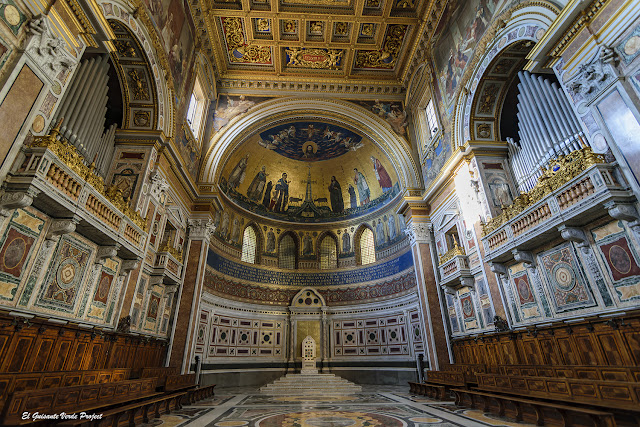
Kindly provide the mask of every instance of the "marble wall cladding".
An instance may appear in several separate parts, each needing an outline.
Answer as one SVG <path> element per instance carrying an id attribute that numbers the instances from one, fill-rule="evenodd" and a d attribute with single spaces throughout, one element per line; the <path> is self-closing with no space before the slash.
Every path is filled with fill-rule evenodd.
<path id="1" fill-rule="evenodd" d="M 408 334 L 416 335 L 411 324 L 407 320 L 403 314 L 376 317 L 350 320 L 333 320 L 331 330 L 332 336 L 331 341 L 333 357 L 354 356 L 406 356 L 410 354 L 411 339 Z M 420 332 L 420 344 L 422 341 L 422 333 Z"/>
<path id="2" fill-rule="evenodd" d="M 258 318 L 215 314 L 213 309 L 206 307 L 201 310 L 196 333 L 195 353 L 206 359 L 217 357 L 231 357 L 246 358 L 250 357 L 271 358 L 276 358 L 280 359 L 285 357 L 286 340 L 285 333 L 285 323 L 282 319 L 271 316 L 256 316 Z"/>
<path id="3" fill-rule="evenodd" d="M 540 263 L 540 269 L 545 279 L 550 296 L 556 312 L 560 312 L 586 308 L 595 306 L 596 304 L 591 288 L 584 278 L 584 272 L 572 246 L 569 242 L 556 247 L 539 255 Z"/>
<path id="4" fill-rule="evenodd" d="M 131 330 L 137 332 L 166 337 L 169 332 L 169 319 L 175 294 L 168 294 L 166 287 L 162 284 L 155 284 L 151 283 L 151 277 L 146 272 L 142 272 L 139 277 L 130 313 L 131 319 Z"/>
<path id="5" fill-rule="evenodd" d="M 121 260 L 117 258 L 107 258 L 101 261 L 96 261 L 95 256 L 98 246 L 75 232 L 45 241 L 46 232 L 52 220 L 43 213 L 31 207 L 10 210 L 8 215 L 0 225 L 0 306 L 21 308 L 33 312 L 73 319 L 101 325 L 114 325 L 116 321 L 116 312 L 119 308 L 120 295 L 124 292 L 122 278 L 119 274 Z"/>
<path id="6" fill-rule="evenodd" d="M 589 231 L 597 249 L 597 254 L 600 261 L 603 266 L 602 270 L 608 282 L 612 283 L 615 297 L 619 303 L 636 303 L 640 298 L 640 258 L 638 254 L 638 249 L 621 221 L 613 221 Z"/>
<path id="7" fill-rule="evenodd" d="M 483 275 L 480 275 L 475 277 L 475 283 L 476 293 L 478 297 L 479 308 L 484 321 L 484 325 L 488 326 L 493 325 L 494 311 L 491 301 L 491 296 L 490 296 L 487 284 L 486 279 Z"/>

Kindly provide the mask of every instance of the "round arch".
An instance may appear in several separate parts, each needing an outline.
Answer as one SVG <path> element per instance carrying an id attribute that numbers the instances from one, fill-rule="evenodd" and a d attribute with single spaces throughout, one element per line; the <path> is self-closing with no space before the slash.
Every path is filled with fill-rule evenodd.
<path id="1" fill-rule="evenodd" d="M 300 257 L 300 251 L 301 243 L 299 238 L 296 232 L 289 230 L 285 231 L 277 238 L 276 253 L 278 257 L 278 266 L 280 266 L 280 247 L 283 239 L 287 236 L 291 236 L 293 240 L 295 248 L 295 268 L 297 270 Z"/>
<path id="2" fill-rule="evenodd" d="M 163 50 L 157 48 L 158 43 L 150 36 L 148 28 L 139 16 L 131 11 L 131 6 L 118 0 L 98 0 L 106 19 L 111 23 L 118 24 L 125 28 L 137 45 L 143 56 L 144 66 L 136 69 L 144 69 L 144 76 L 139 74 L 137 79 L 128 74 L 129 69 L 118 70 L 121 83 L 126 92 L 133 95 L 140 86 L 136 80 L 140 81 L 142 88 L 146 87 L 148 94 L 147 99 L 140 99 L 139 105 L 149 105 L 149 101 L 153 101 L 153 110 L 147 107 L 136 106 L 134 101 L 124 105 L 125 115 L 122 128 L 160 130 L 169 136 L 173 134 L 173 104 L 170 93 L 170 75 L 168 81 L 164 77 L 164 73 L 160 65 L 166 63 L 166 56 Z M 127 45 L 126 40 L 121 40 L 116 32 L 116 38 L 113 42 L 115 50 L 112 54 L 112 58 L 125 59 L 127 54 L 131 55 L 131 42 Z M 140 62 L 140 58 L 135 56 L 128 59 Z M 130 96 L 133 101 L 137 96 Z M 123 105 L 126 99 L 123 95 Z"/>
<path id="3" fill-rule="evenodd" d="M 460 91 L 453 118 L 454 119 L 452 136 L 454 145 L 463 146 L 468 140 L 495 141 L 498 136 L 496 125 L 499 119 L 501 102 L 508 87 L 509 77 L 507 72 L 502 78 L 488 79 L 487 76 L 496 65 L 495 59 L 521 42 L 537 43 L 542 37 L 560 13 L 560 9 L 550 1 L 523 2 L 504 12 L 494 20 L 492 27 L 488 30 L 478 44 L 476 49 L 483 54 L 475 56 L 463 76 L 463 83 L 459 85 Z M 481 101 L 484 94 L 488 94 L 491 89 L 486 85 L 494 81 L 501 82 L 498 87 L 493 87 L 494 93 L 489 102 L 484 103 Z M 485 114 L 477 109 L 484 105 Z"/>
<path id="4" fill-rule="evenodd" d="M 244 250 L 244 238 L 246 230 L 249 228 L 253 229 L 256 237 L 256 243 L 255 264 L 260 264 L 261 256 L 265 249 L 264 244 L 264 237 L 262 232 L 258 224 L 254 221 L 250 221 L 243 229 L 242 234 L 242 240 L 241 245 Z"/>
<path id="5" fill-rule="evenodd" d="M 223 132 L 217 133 L 209 143 L 209 149 L 205 156 L 200 176 L 200 182 L 218 183 L 227 156 L 249 137 L 273 123 L 294 118 L 303 119 L 325 119 L 334 120 L 365 133 L 385 154 L 395 164 L 400 166 L 397 170 L 402 189 L 420 187 L 420 169 L 413 157 L 409 145 L 406 140 L 395 133 L 390 125 L 366 109 L 348 102 L 330 99 L 292 98 L 284 98 L 264 102 L 251 109 L 245 114 L 234 119 L 228 124 Z"/>
<path id="6" fill-rule="evenodd" d="M 355 256 L 356 265 L 362 265 L 362 261 L 361 246 L 360 242 L 362 235 L 365 230 L 369 230 L 373 234 L 374 244 L 374 253 L 375 251 L 375 244 L 376 240 L 375 235 L 375 230 L 367 223 L 363 223 L 358 226 L 353 235 L 353 241 Z"/>

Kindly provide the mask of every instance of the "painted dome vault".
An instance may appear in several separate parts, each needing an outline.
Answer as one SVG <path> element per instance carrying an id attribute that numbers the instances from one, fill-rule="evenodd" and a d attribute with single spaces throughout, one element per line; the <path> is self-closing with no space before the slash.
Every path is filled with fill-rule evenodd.
<path id="1" fill-rule="evenodd" d="M 328 120 L 295 119 L 269 126 L 255 133 L 235 148 L 226 160 L 219 181 L 220 189 L 237 205 L 258 215 L 279 220 L 295 222 L 332 222 L 358 217 L 372 212 L 385 206 L 401 192 L 397 171 L 382 150 L 366 134 Z"/>

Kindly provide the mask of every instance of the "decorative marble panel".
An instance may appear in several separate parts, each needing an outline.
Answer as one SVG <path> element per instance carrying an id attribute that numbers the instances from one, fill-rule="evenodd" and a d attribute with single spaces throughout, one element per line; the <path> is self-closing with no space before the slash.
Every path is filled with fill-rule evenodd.
<path id="1" fill-rule="evenodd" d="M 376 318 L 334 321 L 332 331 L 332 348 L 334 356 L 356 356 L 403 355 L 409 354 L 409 340 L 407 334 L 405 319 L 403 315 L 395 315 Z"/>
<path id="2" fill-rule="evenodd" d="M 460 295 L 460 302 L 462 309 L 462 313 L 464 324 L 465 330 L 476 329 L 480 327 L 476 313 L 471 293 L 467 292 Z"/>
<path id="3" fill-rule="evenodd" d="M 623 302 L 640 299 L 640 272 L 639 257 L 636 249 L 629 237 L 621 221 L 613 221 L 603 226 L 592 229 L 591 234 L 598 249 L 598 253 L 603 261 L 605 274 L 613 286 L 620 301 Z"/>
<path id="4" fill-rule="evenodd" d="M 556 311 L 563 311 L 572 310 L 590 307 L 596 304 L 589 286 L 585 281 L 582 269 L 570 243 L 559 246 L 540 255 L 540 268 L 546 280 L 550 295 Z"/>
<path id="5" fill-rule="evenodd" d="M 455 333 L 460 332 L 460 329 L 453 296 L 449 294 L 446 295 L 447 307 L 447 311 L 451 327 L 452 332 Z"/>
<path id="6" fill-rule="evenodd" d="M 119 263 L 116 259 L 107 258 L 100 271 L 93 295 L 90 301 L 87 316 L 89 318 L 109 322 L 120 290 L 116 289 L 117 279 L 117 271 L 119 267 Z"/>
<path id="7" fill-rule="evenodd" d="M 70 235 L 65 235 L 60 238 L 37 299 L 35 305 L 41 307 L 73 314 L 75 305 L 88 272 L 89 262 L 93 251 L 81 241 Z"/>
<path id="8" fill-rule="evenodd" d="M 209 315 L 210 321 L 209 325 L 210 331 L 206 344 L 208 358 L 215 357 L 282 357 L 284 353 L 284 339 L 285 323 L 280 320 L 242 318 L 217 315 Z M 201 317 L 200 325 L 204 324 Z"/>
<path id="9" fill-rule="evenodd" d="M 44 224 L 43 220 L 24 210 L 18 209 L 13 214 L 0 240 L 0 299 L 9 301 L 13 301 L 16 296 L 18 288 L 27 270 L 27 266 L 33 254 L 35 243 L 42 230 Z"/>

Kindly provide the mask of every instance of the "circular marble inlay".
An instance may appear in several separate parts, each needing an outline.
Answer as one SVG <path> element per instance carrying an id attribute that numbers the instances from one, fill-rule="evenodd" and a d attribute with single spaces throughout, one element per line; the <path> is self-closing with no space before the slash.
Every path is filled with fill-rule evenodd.
<path id="1" fill-rule="evenodd" d="M 545 33 L 545 30 L 541 28 L 536 31 L 535 36 L 536 40 L 541 40 Z"/>
<path id="2" fill-rule="evenodd" d="M 519 293 L 523 300 L 528 300 L 531 296 L 530 290 L 528 285 L 526 281 L 522 278 L 517 281 L 517 285 Z"/>
<path id="3" fill-rule="evenodd" d="M 62 90 L 60 83 L 58 81 L 54 81 L 51 87 L 52 92 L 56 95 L 60 95 Z"/>
<path id="4" fill-rule="evenodd" d="M 603 153 L 607 151 L 608 147 L 608 145 L 605 138 L 602 134 L 596 134 L 598 135 L 594 136 L 592 144 L 592 148 L 594 148 L 597 153 Z"/>
<path id="5" fill-rule="evenodd" d="M 4 17 L 7 22 L 12 26 L 17 26 L 20 22 L 20 15 L 19 11 L 15 6 L 11 5 L 7 5 L 4 10 Z"/>
<path id="6" fill-rule="evenodd" d="M 45 120 L 43 116 L 39 115 L 37 115 L 34 120 L 32 124 L 32 130 L 37 133 L 38 133 L 42 132 L 45 126 Z"/>
<path id="7" fill-rule="evenodd" d="M 413 417 L 415 418 L 411 418 L 408 420 L 417 423 L 439 423 L 443 421 L 442 419 L 433 417 Z"/>
<path id="8" fill-rule="evenodd" d="M 311 418 L 306 420 L 307 424 L 314 427 L 347 427 L 355 425 L 356 420 L 350 418 L 334 416 L 320 416 L 322 417 Z"/>
<path id="9" fill-rule="evenodd" d="M 568 264 L 562 263 L 557 265 L 554 269 L 554 276 L 556 280 L 558 287 L 565 291 L 571 290 L 575 285 L 575 276 L 572 267 Z"/>
<path id="10" fill-rule="evenodd" d="M 58 269 L 57 272 L 58 285 L 63 289 L 68 289 L 72 287 L 75 283 L 76 271 L 79 270 L 79 265 L 75 259 L 70 258 L 63 260 Z"/>
<path id="11" fill-rule="evenodd" d="M 248 424 L 248 422 L 247 421 L 243 421 L 237 420 L 239 421 L 225 421 L 219 422 L 214 425 L 217 427 L 238 427 L 243 426 Z"/>
<path id="12" fill-rule="evenodd" d="M 622 274 L 626 274 L 630 272 L 631 268 L 631 260 L 626 250 L 622 247 L 618 245 L 613 245 L 609 250 L 609 259 L 612 265 L 616 270 Z"/>
<path id="13" fill-rule="evenodd" d="M 24 239 L 20 237 L 17 237 L 8 244 L 4 255 L 3 262 L 5 269 L 12 269 L 18 266 L 22 261 L 26 251 L 26 243 Z"/>
<path id="14" fill-rule="evenodd" d="M 630 56 L 636 54 L 640 49 L 640 36 L 633 36 L 626 42 L 624 46 L 624 53 Z"/>
<path id="15" fill-rule="evenodd" d="M 353 411 L 308 411 L 275 415 L 266 417 L 255 424 L 258 427 L 274 426 L 285 427 L 328 427 L 332 426 L 341 427 L 401 427 L 406 424 L 397 418 L 386 415 Z"/>
<path id="16" fill-rule="evenodd" d="M 108 296 L 108 294 L 110 287 L 110 277 L 108 276 L 104 276 L 100 282 L 97 293 L 99 298 L 104 299 Z"/>

